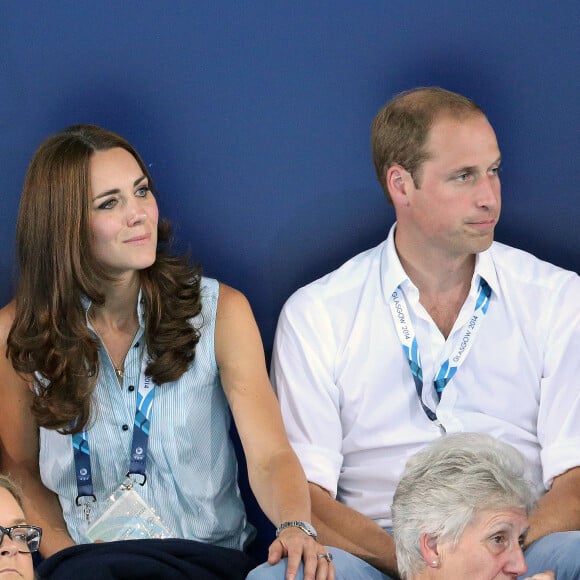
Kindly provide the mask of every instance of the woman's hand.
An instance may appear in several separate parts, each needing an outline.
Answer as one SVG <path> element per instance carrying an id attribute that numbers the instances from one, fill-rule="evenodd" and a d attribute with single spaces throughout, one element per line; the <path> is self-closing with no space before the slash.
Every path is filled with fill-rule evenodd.
<path id="1" fill-rule="evenodd" d="M 282 531 L 274 542 L 270 545 L 268 559 L 268 563 L 275 564 L 284 557 L 288 557 L 286 580 L 295 580 L 301 560 L 304 565 L 304 580 L 335 580 L 335 574 L 332 557 L 327 548 L 321 545 L 298 528 L 290 527 Z"/>

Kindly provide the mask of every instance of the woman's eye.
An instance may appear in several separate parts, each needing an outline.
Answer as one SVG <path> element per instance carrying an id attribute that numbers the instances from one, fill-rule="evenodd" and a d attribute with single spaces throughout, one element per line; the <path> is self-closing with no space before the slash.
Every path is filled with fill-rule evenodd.
<path id="1" fill-rule="evenodd" d="M 100 209 L 111 209 L 115 206 L 116 202 L 116 199 L 112 198 L 104 202 L 97 207 Z"/>
<path id="2" fill-rule="evenodd" d="M 146 197 L 150 190 L 148 186 L 141 186 L 135 193 L 135 195 L 139 197 Z"/>
<path id="3" fill-rule="evenodd" d="M 494 547 L 500 547 L 504 546 L 507 542 L 507 537 L 503 534 L 498 534 L 491 537 L 491 541 Z"/>

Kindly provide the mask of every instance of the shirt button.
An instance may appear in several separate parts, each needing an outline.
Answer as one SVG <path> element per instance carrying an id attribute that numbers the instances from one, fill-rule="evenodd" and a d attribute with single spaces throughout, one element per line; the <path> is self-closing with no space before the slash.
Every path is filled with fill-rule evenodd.
<path id="1" fill-rule="evenodd" d="M 135 386 L 131 385 L 128 387 L 128 391 L 131 392 L 133 392 L 135 390 Z"/>
<path id="2" fill-rule="evenodd" d="M 122 429 L 123 431 L 127 431 L 129 428 L 130 427 L 126 424 L 124 424 L 123 426 L 122 424 Z"/>
<path id="3" fill-rule="evenodd" d="M 138 343 L 137 341 L 134 346 L 134 348 L 138 348 L 140 345 L 139 341 Z"/>

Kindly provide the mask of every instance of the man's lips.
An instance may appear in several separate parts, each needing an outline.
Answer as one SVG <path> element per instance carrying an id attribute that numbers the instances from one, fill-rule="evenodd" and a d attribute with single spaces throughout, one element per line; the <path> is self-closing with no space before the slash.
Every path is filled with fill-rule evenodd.
<path id="1" fill-rule="evenodd" d="M 467 225 L 473 227 L 477 229 L 488 229 L 492 228 L 496 225 L 497 221 L 494 217 L 493 219 L 479 220 L 475 221 L 467 222 Z"/>

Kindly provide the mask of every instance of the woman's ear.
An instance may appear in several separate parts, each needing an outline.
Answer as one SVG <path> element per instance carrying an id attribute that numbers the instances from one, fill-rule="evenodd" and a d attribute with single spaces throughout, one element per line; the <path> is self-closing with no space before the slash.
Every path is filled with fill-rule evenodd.
<path id="1" fill-rule="evenodd" d="M 438 539 L 434 534 L 422 533 L 420 536 L 420 547 L 423 558 L 427 566 L 433 568 L 438 568 L 440 564 L 440 555 L 438 545 Z"/>

